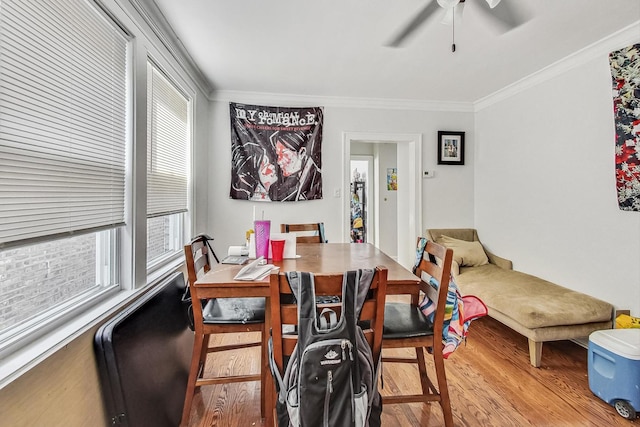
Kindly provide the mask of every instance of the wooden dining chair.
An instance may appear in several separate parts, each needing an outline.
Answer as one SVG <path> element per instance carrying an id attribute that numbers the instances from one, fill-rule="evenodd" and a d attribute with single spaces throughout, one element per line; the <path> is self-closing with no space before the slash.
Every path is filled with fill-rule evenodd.
<path id="1" fill-rule="evenodd" d="M 281 377 L 284 373 L 285 365 L 284 361 L 289 359 L 297 342 L 298 309 L 285 272 L 271 273 L 270 280 L 270 295 L 271 331 L 273 346 L 273 358 Z M 364 335 L 371 348 L 374 362 L 380 360 L 382 344 L 382 330 L 388 272 L 386 268 L 378 265 L 375 269 L 369 292 L 364 303 L 360 316 L 361 323 L 366 325 L 363 329 Z M 315 297 L 342 295 L 344 272 L 329 274 L 314 274 Z M 332 302 L 330 303 L 317 303 L 316 307 L 319 313 L 326 308 L 331 309 L 338 314 L 338 320 L 341 314 L 341 302 Z M 273 396 L 273 402 L 269 407 L 274 410 L 277 393 Z"/>
<path id="2" fill-rule="evenodd" d="M 181 426 L 188 426 L 194 394 L 200 386 L 237 382 L 261 381 L 261 413 L 264 418 L 266 410 L 265 376 L 261 373 L 242 375 L 227 375 L 215 377 L 205 377 L 205 366 L 208 354 L 257 346 L 261 346 L 261 371 L 266 365 L 268 336 L 265 332 L 265 298 L 208 298 L 207 290 L 192 285 L 211 268 L 209 253 L 212 253 L 207 243 L 208 236 L 196 236 L 189 244 L 184 246 L 189 288 L 191 296 L 195 337 L 187 387 L 184 403 Z M 215 334 L 237 334 L 246 332 L 261 332 L 260 341 L 237 344 L 210 346 L 210 335 Z"/>
<path id="3" fill-rule="evenodd" d="M 417 365 L 422 394 L 402 394 L 387 396 L 383 395 L 383 404 L 419 402 L 438 402 L 442 409 L 446 426 L 453 426 L 453 420 L 444 366 L 442 333 L 453 251 L 429 240 L 425 248 L 424 255 L 418 265 L 415 274 L 422 280 L 409 294 L 412 300 L 408 303 L 400 302 L 387 302 L 384 316 L 383 349 L 414 348 L 416 358 L 396 357 L 387 357 L 383 352 L 382 363 L 411 363 Z M 435 314 L 432 324 L 420 309 L 419 304 L 425 294 L 435 303 Z M 427 373 L 425 357 L 433 357 L 437 387 Z M 427 282 L 431 276 L 439 285 L 436 289 Z M 438 261 L 432 261 L 430 257 L 435 257 Z"/>
<path id="4" fill-rule="evenodd" d="M 327 241 L 325 237 L 324 223 L 295 224 L 281 224 L 281 233 L 297 232 L 296 241 L 298 243 L 326 243 Z"/>

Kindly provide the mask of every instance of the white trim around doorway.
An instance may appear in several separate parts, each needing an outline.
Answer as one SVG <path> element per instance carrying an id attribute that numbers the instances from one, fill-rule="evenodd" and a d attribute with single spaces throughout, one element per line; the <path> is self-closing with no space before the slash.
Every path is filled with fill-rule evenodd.
<path id="1" fill-rule="evenodd" d="M 398 164 L 398 222 L 397 226 L 398 242 L 398 262 L 409 269 L 413 266 L 415 255 L 415 243 L 418 236 L 422 234 L 422 181 L 421 177 L 422 161 L 422 134 L 386 133 L 358 132 L 343 132 L 343 179 L 342 194 L 350 194 L 350 164 L 351 152 L 350 147 L 352 142 L 381 143 L 396 143 L 398 152 L 397 160 Z M 347 203 L 343 203 L 343 241 L 349 242 L 349 207 Z"/>

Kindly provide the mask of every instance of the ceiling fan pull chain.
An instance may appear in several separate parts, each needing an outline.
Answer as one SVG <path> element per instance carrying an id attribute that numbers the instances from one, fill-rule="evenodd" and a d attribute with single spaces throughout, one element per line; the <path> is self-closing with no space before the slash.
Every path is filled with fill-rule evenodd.
<path id="1" fill-rule="evenodd" d="M 452 47 L 451 45 L 452 52 L 455 52 L 456 48 L 455 41 L 455 12 L 452 17 Z"/>

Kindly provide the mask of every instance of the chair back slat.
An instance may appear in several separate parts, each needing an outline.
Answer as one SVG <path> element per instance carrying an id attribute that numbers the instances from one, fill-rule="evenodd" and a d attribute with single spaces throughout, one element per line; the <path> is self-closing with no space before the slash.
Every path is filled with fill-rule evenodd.
<path id="1" fill-rule="evenodd" d="M 184 246 L 184 250 L 189 283 L 190 286 L 200 277 L 210 270 L 210 263 L 208 255 L 208 249 L 205 237 L 201 236 L 198 236 L 188 244 Z"/>
<path id="2" fill-rule="evenodd" d="M 296 242 L 299 243 L 323 243 L 320 238 L 319 236 L 307 236 L 300 235 L 296 236 Z"/>
<path id="3" fill-rule="evenodd" d="M 204 274 L 210 270 L 210 267 L 208 259 L 206 255 L 207 254 L 199 254 L 194 261 L 194 267 L 196 274 L 197 278 L 201 278 Z"/>
<path id="4" fill-rule="evenodd" d="M 281 309 L 281 323 L 287 325 L 293 325 L 297 324 L 298 315 L 297 306 L 288 304 L 290 305 L 284 305 Z"/>
<path id="5" fill-rule="evenodd" d="M 206 252 L 207 248 L 206 243 L 203 238 L 196 238 L 196 240 L 195 240 L 190 243 L 192 252 L 195 254 L 195 253 Z"/>
<path id="6" fill-rule="evenodd" d="M 427 286 L 424 286 L 424 291 L 427 297 L 432 300 L 432 301 L 437 302 L 439 298 L 439 289 L 435 289 L 427 284 Z"/>
<path id="7" fill-rule="evenodd" d="M 297 338 L 294 337 L 284 336 L 282 342 L 283 342 L 282 346 L 283 354 L 286 355 L 290 355 L 293 353 L 295 346 L 297 342 Z"/>
<path id="8" fill-rule="evenodd" d="M 324 223 L 308 223 L 306 224 L 281 224 L 280 229 L 282 233 L 297 232 L 296 241 L 298 243 L 326 243 L 324 228 Z"/>

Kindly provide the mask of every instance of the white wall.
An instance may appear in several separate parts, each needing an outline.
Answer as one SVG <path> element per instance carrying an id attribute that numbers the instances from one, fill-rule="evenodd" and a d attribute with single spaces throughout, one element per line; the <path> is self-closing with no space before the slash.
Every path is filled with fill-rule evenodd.
<path id="1" fill-rule="evenodd" d="M 204 96 L 197 95 L 195 101 L 196 105 L 195 107 L 194 140 L 192 158 L 192 165 L 193 169 L 192 173 L 193 185 L 192 195 L 193 199 L 193 207 L 192 228 L 194 231 L 193 235 L 208 232 L 208 218 L 207 211 L 208 207 L 209 181 L 208 177 L 210 173 L 209 157 L 209 153 L 211 146 L 211 136 L 210 127 L 206 124 L 210 122 L 209 100 Z"/>
<path id="2" fill-rule="evenodd" d="M 438 130 L 462 130 L 471 133 L 474 125 L 472 112 L 407 111 L 395 109 L 349 108 L 330 106 L 325 103 L 309 101 L 306 105 L 325 105 L 322 159 L 324 199 L 302 202 L 278 203 L 258 203 L 229 199 L 230 171 L 230 142 L 229 101 L 270 105 L 302 105 L 298 100 L 287 102 L 280 99 L 254 101 L 250 95 L 239 95 L 229 99 L 220 99 L 211 103 L 211 114 L 212 148 L 209 152 L 209 232 L 215 238 L 214 247 L 219 254 L 224 253 L 229 245 L 242 244 L 245 230 L 251 227 L 252 217 L 252 206 L 256 204 L 258 212 L 265 211 L 265 219 L 272 219 L 272 227 L 278 227 L 281 222 L 324 222 L 328 241 L 341 242 L 343 238 L 342 225 L 342 214 L 345 201 L 343 193 L 339 198 L 334 197 L 334 190 L 343 188 L 343 164 L 349 160 L 343 158 L 342 132 L 418 133 L 423 133 L 423 164 L 439 171 L 437 177 L 426 181 L 423 190 L 423 225 L 473 226 L 473 166 L 471 161 L 464 167 L 446 167 L 441 171 L 435 167 L 437 149 L 436 140 Z M 473 143 L 467 154 L 473 160 Z"/>
<path id="3" fill-rule="evenodd" d="M 433 132 L 426 134 L 426 141 L 423 150 L 423 170 L 435 171 L 434 178 L 423 178 L 423 226 L 425 230 L 431 228 L 471 228 L 474 224 L 473 216 L 470 216 L 468 210 L 474 208 L 474 172 L 475 168 L 474 159 L 475 147 L 474 124 L 474 118 L 470 118 L 467 122 L 460 117 L 445 117 Z M 437 130 L 452 131 L 465 131 L 465 165 L 437 165 Z"/>
<path id="4" fill-rule="evenodd" d="M 623 212 L 617 208 L 614 168 L 614 123 L 612 105 L 611 77 L 606 53 L 563 72 L 541 83 L 478 111 L 476 115 L 475 192 L 475 224 L 481 239 L 493 253 L 513 260 L 515 268 L 610 302 L 618 308 L 632 309 L 632 314 L 640 315 L 640 212 Z"/>
<path id="5" fill-rule="evenodd" d="M 398 219 L 398 202 L 397 191 L 391 191 L 387 189 L 387 168 L 397 168 L 397 144 L 389 143 L 383 143 L 381 144 L 376 144 L 379 158 L 379 179 L 380 185 L 378 197 L 379 203 L 379 219 L 380 223 L 379 248 L 391 257 L 397 257 L 398 253 L 398 235 L 396 226 Z M 403 185 L 399 181 L 398 186 Z"/>

